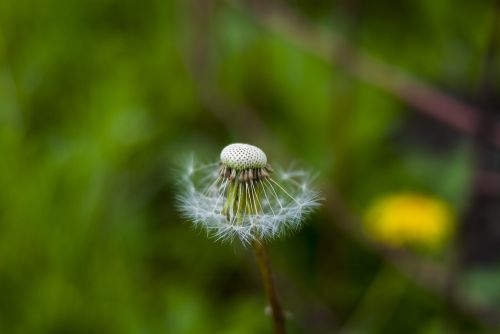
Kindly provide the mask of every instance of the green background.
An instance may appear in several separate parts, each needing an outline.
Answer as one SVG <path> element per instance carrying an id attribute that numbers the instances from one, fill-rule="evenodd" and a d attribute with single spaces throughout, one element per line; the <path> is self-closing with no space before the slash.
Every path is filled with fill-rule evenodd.
<path id="1" fill-rule="evenodd" d="M 462 217 L 469 208 L 474 162 L 471 139 L 426 115 L 391 92 L 356 76 L 341 63 L 318 55 L 307 46 L 296 43 L 298 37 L 321 49 L 340 36 L 355 50 L 369 54 L 395 72 L 401 70 L 431 86 L 474 104 L 478 99 L 496 9 L 492 1 L 287 1 L 275 7 L 259 1 L 87 0 L 5 0 L 0 3 L 0 333 L 271 333 L 270 319 L 264 315 L 265 300 L 252 252 L 240 245 L 215 243 L 179 217 L 175 207 L 179 163 L 191 152 L 203 161 L 217 161 L 220 149 L 232 141 L 256 144 L 266 152 L 270 162 L 286 166 L 290 161 L 319 172 L 318 184 L 326 200 L 301 231 L 271 244 L 269 248 L 291 333 L 497 333 L 496 329 L 469 312 L 457 310 L 443 293 L 436 293 L 386 260 L 384 254 L 339 226 L 332 209 L 342 202 L 354 216 L 361 216 L 373 200 L 388 193 L 413 190 L 442 198 Z M 492 309 L 500 305 L 500 269 L 494 260 L 486 265 L 466 265 L 454 278 L 466 298 Z M 438 255 L 411 251 L 412 255 L 437 262 L 446 271 L 459 255 L 452 241 Z M 303 18 L 294 30 L 269 17 L 290 18 L 292 12 Z M 498 58 L 486 65 L 497 85 L 500 77 Z M 299 32 L 309 25 L 320 38 L 314 41 Z"/>

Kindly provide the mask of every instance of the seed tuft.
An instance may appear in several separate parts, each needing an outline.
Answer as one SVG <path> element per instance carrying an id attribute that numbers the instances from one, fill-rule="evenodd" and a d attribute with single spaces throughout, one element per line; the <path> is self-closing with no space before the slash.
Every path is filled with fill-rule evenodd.
<path id="1" fill-rule="evenodd" d="M 302 170 L 275 170 L 268 164 L 266 154 L 258 147 L 247 144 L 236 143 L 227 146 L 221 151 L 218 169 L 213 168 L 214 164 L 203 166 L 190 165 L 181 179 L 181 193 L 178 197 L 178 206 L 183 215 L 198 227 L 203 228 L 217 240 L 232 240 L 237 237 L 245 244 L 275 238 L 299 228 L 307 215 L 320 205 L 319 193 L 311 186 L 312 179 L 309 173 Z"/>

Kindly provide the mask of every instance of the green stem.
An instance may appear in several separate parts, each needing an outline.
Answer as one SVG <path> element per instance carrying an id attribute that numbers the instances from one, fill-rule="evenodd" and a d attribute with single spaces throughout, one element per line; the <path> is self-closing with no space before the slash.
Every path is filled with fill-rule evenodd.
<path id="1" fill-rule="evenodd" d="M 269 260 L 267 256 L 266 250 L 263 243 L 255 239 L 252 244 L 257 260 L 262 278 L 265 290 L 271 309 L 273 322 L 274 332 L 277 334 L 286 334 L 285 324 L 285 320 L 282 308 L 279 301 L 276 290 Z"/>

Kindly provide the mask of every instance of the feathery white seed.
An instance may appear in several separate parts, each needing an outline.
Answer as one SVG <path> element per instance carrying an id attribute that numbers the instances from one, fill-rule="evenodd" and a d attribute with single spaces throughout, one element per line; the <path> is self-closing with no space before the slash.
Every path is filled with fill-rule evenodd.
<path id="1" fill-rule="evenodd" d="M 311 175 L 303 170 L 279 169 L 272 172 L 264 152 L 255 146 L 244 144 L 230 144 L 221 151 L 220 166 L 216 168 L 217 164 L 199 165 L 193 160 L 189 162 L 179 184 L 178 207 L 184 217 L 192 222 L 194 226 L 205 230 L 207 234 L 218 240 L 230 240 L 239 239 L 246 245 L 254 241 L 270 240 L 299 229 L 306 217 L 320 205 L 319 193 L 313 188 Z"/>
<path id="2" fill-rule="evenodd" d="M 266 166 L 267 162 L 267 157 L 265 153 L 259 148 L 253 145 L 238 143 L 227 145 L 221 152 L 220 157 L 222 163 L 226 166 L 237 170 L 258 168 L 262 168 Z"/>

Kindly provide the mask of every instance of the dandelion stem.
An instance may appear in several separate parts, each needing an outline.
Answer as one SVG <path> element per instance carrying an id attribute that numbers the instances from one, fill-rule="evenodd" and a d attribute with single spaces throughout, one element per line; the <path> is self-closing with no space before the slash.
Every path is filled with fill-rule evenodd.
<path id="1" fill-rule="evenodd" d="M 285 325 L 285 320 L 284 316 L 283 311 L 278 298 L 271 268 L 264 244 L 258 240 L 254 240 L 252 244 L 257 260 L 262 278 L 264 287 L 268 300 L 270 304 L 272 316 L 273 321 L 274 333 L 279 334 L 286 334 Z"/>

